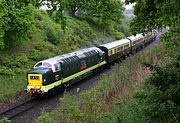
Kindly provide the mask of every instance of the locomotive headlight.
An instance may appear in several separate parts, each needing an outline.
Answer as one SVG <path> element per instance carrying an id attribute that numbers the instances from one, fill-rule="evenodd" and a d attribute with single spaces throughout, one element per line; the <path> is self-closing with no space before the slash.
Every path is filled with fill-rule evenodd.
<path id="1" fill-rule="evenodd" d="M 44 82 L 46 82 L 46 79 L 44 79 Z"/>

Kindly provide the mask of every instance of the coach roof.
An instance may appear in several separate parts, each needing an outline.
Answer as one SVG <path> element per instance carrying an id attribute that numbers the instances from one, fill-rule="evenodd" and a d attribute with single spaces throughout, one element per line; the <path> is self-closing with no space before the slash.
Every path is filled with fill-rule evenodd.
<path id="1" fill-rule="evenodd" d="M 118 41 L 107 43 L 108 44 L 99 45 L 105 47 L 108 49 L 110 49 L 124 44 L 130 43 L 130 40 L 126 39 L 122 39 L 120 40 L 116 40 Z"/>

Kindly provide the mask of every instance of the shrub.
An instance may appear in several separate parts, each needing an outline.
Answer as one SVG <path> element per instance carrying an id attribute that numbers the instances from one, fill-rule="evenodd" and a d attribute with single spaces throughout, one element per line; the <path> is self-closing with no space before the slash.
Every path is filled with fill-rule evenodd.
<path id="1" fill-rule="evenodd" d="M 154 72 L 151 75 L 146 81 L 146 85 L 139 89 L 134 93 L 133 99 L 129 101 L 119 109 L 121 112 L 119 117 L 122 122 L 132 122 L 132 121 L 136 122 L 158 123 L 160 122 L 171 123 L 180 121 L 180 115 L 179 110 L 180 112 L 180 106 L 179 102 L 180 98 L 180 73 L 179 75 L 180 69 L 180 64 L 179 59 L 180 61 L 180 55 L 178 55 L 176 60 L 166 65 L 167 66 L 159 67 L 157 66 L 153 68 Z"/>
<path id="2" fill-rule="evenodd" d="M 55 55 L 51 52 L 47 51 L 41 51 L 34 49 L 32 49 L 30 54 L 29 58 L 33 60 L 38 61 L 42 60 L 53 57 Z"/>
<path id="3" fill-rule="evenodd" d="M 6 66 L 10 66 L 12 61 L 11 62 L 11 57 L 8 55 L 2 55 L 0 61 L 2 65 Z"/>
<path id="4" fill-rule="evenodd" d="M 1 66 L 0 67 L 0 74 L 2 75 L 15 76 L 16 75 L 13 71 L 13 70 L 7 67 Z"/>
<path id="5" fill-rule="evenodd" d="M 45 30 L 48 41 L 54 44 L 56 44 L 60 43 L 60 40 L 58 34 L 54 29 L 54 28 L 47 26 Z"/>
<path id="6" fill-rule="evenodd" d="M 4 66 L 8 67 L 12 67 L 10 68 L 15 67 L 19 67 L 24 64 L 27 63 L 28 59 L 26 55 L 23 53 L 17 53 L 19 54 L 15 53 L 17 54 L 10 54 L 12 55 L 8 54 L 4 55 L 1 57 L 1 62 Z"/>
<path id="7" fill-rule="evenodd" d="M 4 118 L 0 119 L 0 123 L 11 123 L 11 120 L 7 119 L 9 118 L 3 117 Z"/>
<path id="8" fill-rule="evenodd" d="M 52 44 L 50 42 L 46 41 L 42 41 L 38 42 L 34 44 L 35 46 L 34 50 L 35 49 L 41 51 L 39 52 L 44 51 L 57 52 L 58 49 Z"/>
<path id="9" fill-rule="evenodd" d="M 115 37 L 117 40 L 124 38 L 125 38 L 125 36 L 122 32 L 114 31 L 116 32 L 112 32 L 112 33 Z"/>
<path id="10" fill-rule="evenodd" d="M 74 105 L 75 102 L 79 100 L 77 97 L 73 96 L 68 96 L 70 95 L 66 92 L 65 91 L 64 97 L 60 99 L 62 103 L 58 109 L 54 112 L 50 113 L 51 112 L 47 113 L 43 113 L 43 111 L 41 117 L 38 118 L 38 122 L 43 123 L 54 122 L 54 123 L 58 121 L 63 122 L 69 123 L 70 122 L 85 122 L 86 115 L 85 115 L 80 111 L 79 107 Z M 51 117 L 47 119 L 47 117 L 50 115 L 56 116 L 53 118 L 51 118 Z"/>
<path id="11" fill-rule="evenodd" d="M 125 24 L 116 24 L 118 25 L 114 25 L 114 27 L 117 31 L 121 32 L 127 37 L 131 35 L 132 35 L 129 31 L 129 26 Z"/>
<path id="12" fill-rule="evenodd" d="M 177 120 L 173 118 L 177 117 L 178 118 L 178 109 L 180 97 L 180 73 L 180 54 L 178 54 L 176 59 L 169 64 L 164 67 L 155 67 L 154 69 L 154 73 L 151 75 L 147 81 L 147 82 L 155 88 L 154 93 L 153 95 L 147 94 L 150 96 L 146 98 L 147 102 L 149 99 L 149 103 L 147 105 L 151 110 L 146 112 L 151 114 L 150 117 L 155 118 L 153 117 L 161 119 L 166 118 L 164 119 L 170 122 L 176 121 Z M 150 101 L 151 102 L 153 103 L 150 104 Z"/>
<path id="13" fill-rule="evenodd" d="M 26 55 L 26 54 L 21 53 L 16 55 L 15 56 L 15 62 L 16 60 L 15 66 L 18 66 L 19 67 L 24 64 L 27 63 L 28 59 Z"/>
<path id="14" fill-rule="evenodd" d="M 125 35 L 121 32 L 120 32 L 112 27 L 109 27 L 108 32 L 109 34 L 114 35 L 117 40 L 124 38 L 125 38 Z"/>

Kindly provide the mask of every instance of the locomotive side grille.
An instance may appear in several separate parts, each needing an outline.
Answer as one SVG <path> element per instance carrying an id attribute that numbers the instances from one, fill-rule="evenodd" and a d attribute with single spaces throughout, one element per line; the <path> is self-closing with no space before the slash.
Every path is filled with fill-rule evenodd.
<path id="1" fill-rule="evenodd" d="M 42 86 L 42 74 L 28 74 L 28 85 L 38 86 Z"/>

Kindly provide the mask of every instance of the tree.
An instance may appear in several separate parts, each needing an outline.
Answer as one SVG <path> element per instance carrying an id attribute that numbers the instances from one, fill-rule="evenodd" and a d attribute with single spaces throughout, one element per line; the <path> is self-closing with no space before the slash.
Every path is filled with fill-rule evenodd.
<path id="1" fill-rule="evenodd" d="M 95 0 L 94 3 L 90 4 L 90 9 L 88 15 L 90 17 L 94 17 L 98 18 L 98 22 L 103 26 L 105 32 L 107 30 L 108 26 L 112 25 L 112 24 L 121 22 L 121 21 L 123 17 L 123 9 L 121 1 L 117 0 L 106 0 L 98 1 L 100 0 Z"/>
<path id="2" fill-rule="evenodd" d="M 133 19 L 131 23 L 131 27 L 132 31 L 136 33 L 139 32 L 148 31 L 153 29 L 157 27 L 168 26 L 173 29 L 175 26 L 176 30 L 177 31 L 178 31 L 177 26 L 179 29 L 180 25 L 180 9 L 178 5 L 180 5 L 180 1 L 178 0 L 126 0 L 126 3 L 131 3 L 136 2 L 135 6 L 134 11 L 135 18 Z"/>
<path id="3" fill-rule="evenodd" d="M 33 26 L 34 19 L 33 14 L 33 6 L 29 4 L 26 4 L 26 3 L 19 0 L 1 0 L 0 3 L 0 41 L 0 49 L 3 49 L 4 47 L 8 47 L 9 45 L 13 43 L 17 43 L 23 39 L 24 39 L 27 37 L 31 30 Z"/>
<path id="4" fill-rule="evenodd" d="M 86 6 L 88 2 L 87 0 L 66 0 L 66 6 L 65 7 L 67 8 L 64 8 L 68 11 L 69 15 L 74 16 L 72 17 L 76 17 L 78 12 L 79 12 L 79 13 L 83 11 L 88 7 Z"/>
<path id="5" fill-rule="evenodd" d="M 116 22 L 120 22 L 123 16 L 123 9 L 122 4 L 120 0 L 90 0 L 92 1 L 86 0 L 60 0 L 62 1 L 56 0 L 49 0 L 48 6 L 51 8 L 50 13 L 56 12 L 56 14 L 58 17 L 58 19 L 65 19 L 61 16 L 65 16 L 67 14 L 74 17 L 83 17 L 84 19 L 91 18 L 96 18 L 97 22 L 102 25 L 103 25 L 104 29 L 108 26 Z"/>
<path id="6" fill-rule="evenodd" d="M 131 21 L 131 28 L 134 33 L 144 32 L 149 31 L 155 28 L 161 28 L 164 26 L 168 26 L 170 29 L 168 33 L 162 38 L 165 43 L 168 44 L 166 48 L 168 52 L 173 52 L 171 56 L 176 56 L 177 58 L 170 63 L 163 67 L 154 66 L 150 63 L 149 67 L 153 66 L 153 71 L 150 77 L 146 81 L 146 86 L 140 91 L 136 94 L 135 98 L 137 99 L 141 109 L 140 110 L 145 117 L 147 118 L 146 122 L 178 122 L 180 115 L 179 111 L 180 111 L 180 82 L 180 54 L 179 56 L 180 51 L 179 49 L 180 43 L 179 41 L 180 37 L 179 32 L 180 34 L 180 7 L 177 5 L 180 5 L 180 0 L 130 0 L 130 2 L 136 2 L 135 6 L 134 11 L 135 18 Z M 128 0 L 126 1 L 128 4 Z"/>

